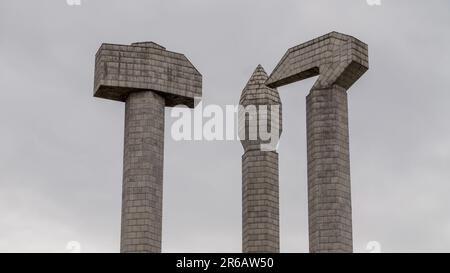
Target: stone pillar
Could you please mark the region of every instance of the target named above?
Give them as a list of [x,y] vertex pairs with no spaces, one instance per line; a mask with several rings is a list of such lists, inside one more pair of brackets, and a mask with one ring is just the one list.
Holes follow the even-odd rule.
[[126,100],[125,119],[124,157],[123,174],[121,237],[121,252],[161,252],[162,212],[163,173],[164,141],[164,111],[165,101],[163,97],[151,91],[131,92]]
[[[241,95],[240,102],[239,125],[241,141],[244,148],[244,153],[242,157],[242,248],[244,253],[274,253],[279,252],[279,184],[278,155],[275,148],[282,131],[282,116],[281,101],[277,90],[268,87],[264,84],[268,77],[263,68],[259,65],[254,72]],[[271,140],[261,136],[261,132],[270,132]]]
[[289,49],[282,58],[266,82],[269,87],[275,88],[315,76],[319,76],[307,98],[308,186],[309,225],[310,252],[352,252],[352,233],[350,179],[349,142],[347,100],[347,91],[369,68],[368,45],[351,36],[336,32],[332,32]]
[[308,168],[308,196],[310,252],[352,252],[352,223],[349,148],[348,116],[347,103],[347,93],[345,88],[334,85],[332,87],[323,89],[312,89],[307,97],[307,146]]
[[138,42],[131,45],[107,44],[102,44],[95,57],[94,96],[105,99],[125,102],[125,129],[124,154],[121,235],[121,252],[161,252],[162,199],[163,181],[164,121],[164,107],[175,107],[182,104],[192,109],[202,94],[202,76],[184,54],[168,51],[162,46],[153,42]]
[[242,158],[242,207],[243,243],[242,247],[244,253],[275,253],[279,252],[279,194],[278,171],[278,153],[273,151],[250,150],[245,152]]

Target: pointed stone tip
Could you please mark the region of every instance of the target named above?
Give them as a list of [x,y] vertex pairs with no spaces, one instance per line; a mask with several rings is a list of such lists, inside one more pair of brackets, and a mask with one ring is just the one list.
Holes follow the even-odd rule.
[[132,46],[145,47],[158,49],[162,50],[166,50],[166,48],[154,42],[150,41],[146,42],[140,42],[132,43]]
[[258,88],[265,83],[268,78],[268,76],[263,67],[259,64],[254,71],[247,83],[241,94],[241,99],[245,97],[246,95],[248,90]]
[[257,85],[264,84],[265,82],[268,78],[268,76],[263,67],[259,64],[254,71],[246,85],[247,86],[243,89],[245,90],[251,86],[252,85]]
[[255,70],[254,75],[257,71],[258,72],[262,73],[267,74],[264,69],[262,65],[260,64],[259,63]]
[[257,84],[261,84],[265,82],[267,80],[268,76],[263,67],[259,64],[254,71],[251,77],[250,78],[249,82],[252,82]]

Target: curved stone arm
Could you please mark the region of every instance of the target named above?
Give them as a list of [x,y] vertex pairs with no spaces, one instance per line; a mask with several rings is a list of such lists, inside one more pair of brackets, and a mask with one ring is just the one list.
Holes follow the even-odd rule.
[[275,88],[311,77],[320,75],[312,89],[317,89],[328,88],[334,85],[338,85],[348,90],[369,68],[368,61],[368,46],[354,37],[334,32],[328,34],[289,49],[278,64],[266,82],[267,87]]

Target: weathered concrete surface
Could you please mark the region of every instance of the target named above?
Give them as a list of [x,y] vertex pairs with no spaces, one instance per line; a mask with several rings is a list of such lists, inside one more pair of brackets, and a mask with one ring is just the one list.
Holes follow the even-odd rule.
[[162,219],[163,168],[164,158],[164,109],[165,101],[163,97],[152,91],[132,92],[126,100],[125,113],[124,165],[123,170],[121,237],[121,252],[161,252]]
[[266,82],[269,87],[275,88],[311,77],[319,75],[318,79],[312,89],[328,88],[334,85],[338,85],[348,90],[368,69],[368,46],[354,37],[334,32],[328,34],[289,49],[278,64]]
[[130,45],[121,45],[103,44],[96,55],[96,60],[94,90],[94,96],[97,97],[125,102],[125,127],[122,206],[121,252],[161,252],[162,218],[162,204],[164,145],[164,107],[184,104],[190,107],[194,107],[195,97],[201,97],[202,77],[184,55],[168,51],[163,47],[152,42],[144,42]]
[[310,252],[353,252],[352,240],[351,195],[348,120],[347,91],[368,69],[368,46],[354,37],[334,32],[289,49],[265,83],[274,88],[315,76],[319,76],[307,98],[308,189]]
[[307,134],[308,184],[309,216],[309,230],[310,252],[352,252],[352,221],[350,179],[349,140],[348,126],[347,95],[346,90],[339,86],[335,85],[331,88],[325,89],[313,89],[307,97]]
[[[260,124],[252,125],[251,119],[261,120],[266,119],[257,112],[253,114],[240,111],[240,130],[246,130],[246,139],[241,140],[245,151],[242,157],[242,250],[246,253],[272,253],[279,252],[279,184],[278,153],[275,151],[266,151],[261,148],[261,144],[269,142],[260,138],[258,129]],[[259,106],[267,106],[269,111],[274,104],[280,108],[277,114],[273,116],[268,111],[267,124],[272,124],[270,130],[275,130],[280,136],[282,131],[281,114],[281,102],[278,93],[276,89],[269,88],[264,84],[268,77],[262,66],[258,66],[243,91],[240,100],[240,105],[244,107],[251,105],[259,108]],[[249,139],[251,130],[256,135],[256,139]],[[271,123],[275,117],[274,124]]]
[[184,104],[190,107],[194,107],[194,97],[201,97],[202,81],[202,76],[186,57],[182,54],[165,50],[165,48],[152,42],[144,42],[127,45],[102,44],[96,55],[95,79],[94,90],[94,96],[114,100],[125,101],[129,93],[138,91],[151,90],[161,93],[165,98],[166,102],[166,106],[174,106],[180,104]]

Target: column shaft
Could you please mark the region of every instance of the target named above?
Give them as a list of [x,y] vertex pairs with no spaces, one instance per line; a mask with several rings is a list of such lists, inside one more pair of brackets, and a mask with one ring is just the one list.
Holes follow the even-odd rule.
[[308,180],[309,238],[310,252],[352,252],[351,188],[350,181],[349,143],[348,120],[347,91],[343,88],[335,85],[327,89],[313,89],[307,97],[307,134]]
[[242,191],[242,198],[243,250],[244,253],[274,253],[279,252],[279,202],[278,153],[271,151],[271,152],[256,150],[250,150],[245,152],[242,158],[242,176],[243,180]]
[[151,91],[131,93],[126,100],[125,113],[125,129],[123,175],[121,231],[121,252],[161,252],[162,214],[163,168],[164,136],[164,111],[165,101],[163,97]]

